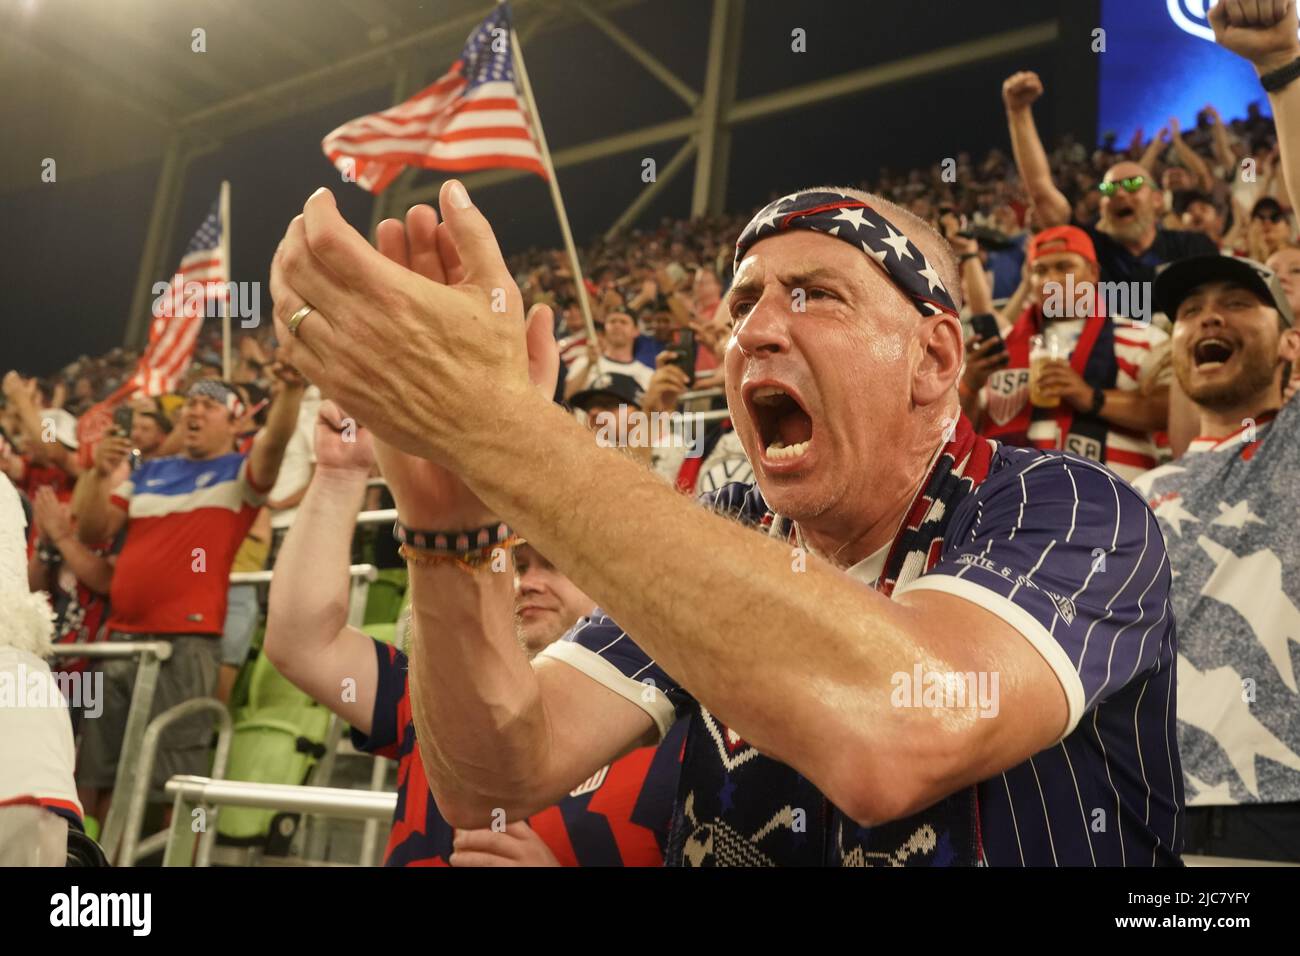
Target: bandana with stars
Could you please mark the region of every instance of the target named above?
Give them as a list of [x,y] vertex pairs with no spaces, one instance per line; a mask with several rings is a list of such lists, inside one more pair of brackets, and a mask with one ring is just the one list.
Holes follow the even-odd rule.
[[922,315],[958,314],[952,299],[935,270],[916,246],[879,212],[860,199],[838,192],[809,190],[790,194],[769,204],[749,222],[737,242],[734,264],[737,269],[751,246],[762,239],[793,228],[814,230],[854,245],[879,263],[899,289],[910,298]]

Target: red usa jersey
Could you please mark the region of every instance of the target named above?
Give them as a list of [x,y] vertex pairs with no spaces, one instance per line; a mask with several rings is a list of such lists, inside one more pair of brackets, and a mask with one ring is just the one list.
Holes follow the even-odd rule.
[[[661,866],[671,821],[685,737],[684,721],[656,747],[639,748],[596,772],[560,802],[528,818],[528,822],[563,866]],[[398,798],[385,855],[385,866],[447,866],[455,829],[441,817],[434,802],[416,743],[407,676],[407,657],[392,646],[375,641],[378,681],[370,735],[352,729],[352,740],[357,749],[398,761]]]

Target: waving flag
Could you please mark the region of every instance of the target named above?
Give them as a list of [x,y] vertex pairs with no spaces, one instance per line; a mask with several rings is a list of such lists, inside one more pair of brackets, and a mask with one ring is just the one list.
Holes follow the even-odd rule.
[[405,166],[456,171],[506,167],[526,169],[546,178],[541,155],[530,129],[528,112],[520,98],[511,51],[509,8],[503,2],[470,34],[460,56],[446,74],[408,100],[385,111],[351,120],[328,134],[321,143],[326,156],[349,179],[376,195],[387,187]]
[[223,300],[229,291],[228,270],[223,241],[223,224],[219,198],[189,243],[167,291],[155,300],[148,345],[130,382],[134,390],[153,396],[172,391],[191,362],[198,334],[211,302]]

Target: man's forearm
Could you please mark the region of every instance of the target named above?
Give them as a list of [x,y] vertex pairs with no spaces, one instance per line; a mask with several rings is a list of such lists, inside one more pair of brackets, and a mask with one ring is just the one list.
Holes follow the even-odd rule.
[[309,486],[295,521],[277,557],[270,593],[265,642],[266,653],[287,676],[293,672],[295,660],[311,657],[332,641],[348,620],[350,546],[367,480],[365,474],[323,470]]
[[544,774],[548,755],[547,730],[537,677],[514,633],[512,571],[479,570],[471,574],[448,565],[410,565],[413,616],[409,671],[413,718],[427,776],[441,807],[499,805],[511,819],[534,809],[529,797]]
[[1049,162],[1037,130],[1032,112],[1028,107],[1008,110],[1007,117],[1015,162],[1044,227],[1068,222],[1070,210],[1068,202],[1052,181]]
[[91,544],[101,542],[108,534],[110,526],[112,505],[109,499],[111,492],[107,481],[96,468],[90,468],[81,479],[85,484],[79,486],[72,500],[72,510],[76,520],[77,534],[81,541]]
[[921,651],[904,623],[910,613],[812,555],[797,564],[789,546],[702,509],[620,454],[596,447],[586,432],[539,396],[528,395],[501,411],[501,427],[482,430],[459,451],[457,467],[475,492],[601,605],[663,668],[758,749],[791,764],[811,778],[843,765],[846,740],[861,741],[861,727],[888,728],[900,719],[888,706],[889,674],[911,666]]
[[75,534],[70,532],[54,542],[68,568],[73,572],[77,579],[92,591],[106,596],[110,591],[113,573],[113,564],[101,555],[96,554],[78,540]]
[[271,405],[265,426],[256,437],[250,457],[254,478],[258,484],[268,487],[273,484],[278,474],[285,450],[296,428],[304,389],[300,386],[287,386]]
[[[1269,94],[1269,101],[1273,112],[1280,152],[1279,169],[1287,186],[1288,194],[1292,207],[1296,205],[1295,196],[1289,193],[1290,184],[1300,183],[1300,81],[1294,81],[1278,92]],[[1256,68],[1261,72],[1268,72],[1268,67]]]

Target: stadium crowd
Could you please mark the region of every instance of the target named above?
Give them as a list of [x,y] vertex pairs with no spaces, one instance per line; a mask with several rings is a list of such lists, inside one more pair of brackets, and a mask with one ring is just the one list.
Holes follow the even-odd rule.
[[[823,190],[885,216],[935,268],[961,317],[963,366],[955,381],[962,413],[976,433],[1013,448],[1066,450],[1132,482],[1153,509],[1175,576],[1169,584],[1178,649],[1140,598],[1132,623],[1151,633],[1151,651],[1123,661],[1134,673],[1123,687],[1085,674],[1067,721],[1072,741],[1078,707],[1128,704],[1091,729],[1098,741],[1126,724],[1136,734],[1142,693],[1177,673],[1178,751],[1139,741],[1134,760],[1168,777],[1158,786],[1139,778],[1107,795],[1088,793],[1139,835],[1105,850],[1102,862],[1177,862],[1180,851],[1300,862],[1300,715],[1291,644],[1300,641],[1294,526],[1300,426],[1294,395],[1300,244],[1286,175],[1300,162],[1297,86],[1272,95],[1276,123],[1257,108],[1226,123],[1213,106],[1124,145],[1111,136],[1092,149],[1066,135],[1048,148],[1037,135],[1033,105],[1047,91],[1034,73],[1015,73],[1002,86],[1010,147]],[[674,698],[666,712],[643,704],[660,733],[606,753],[546,799],[511,806],[503,830],[468,809],[472,800],[429,788],[456,775],[433,764],[412,712],[409,647],[377,641],[347,624],[347,566],[363,546],[381,567],[406,568],[413,538],[400,543],[355,526],[361,508],[393,507],[396,492],[367,480],[381,476],[368,428],[342,441],[350,419],[290,362],[271,324],[240,334],[229,381],[222,379],[219,330],[205,325],[190,369],[174,393],[131,397],[92,449],[78,443],[77,421],[132,376],[140,353],[120,348],[39,378],[10,370],[4,377],[0,466],[19,492],[28,516],[27,577],[31,590],[50,594],[56,643],[169,639],[176,650],[160,671],[153,715],[192,697],[215,696],[234,705],[236,678],[257,653],[352,727],[354,744],[398,761],[400,797],[385,861],[394,864],[658,864],[803,859],[773,851],[768,856],[699,821],[729,810],[730,796],[673,809],[688,720],[672,721],[673,706],[718,732],[708,711]],[[729,395],[728,351],[738,346],[734,266],[750,213],[667,221],[598,241],[580,253],[587,275],[575,277],[563,252],[541,249],[506,261],[530,317],[547,306],[559,356],[553,399],[574,411],[603,444],[634,445],[633,456],[685,495],[720,494],[732,483],[756,480]],[[616,644],[625,634],[534,545],[514,549],[513,622],[534,661],[577,660],[559,638],[583,620],[591,643]],[[50,660],[56,672],[100,667],[106,680],[103,714],[72,714],[78,741],[75,790],[45,804],[69,820],[103,819],[110,802],[135,675],[135,661]],[[164,735],[153,785],[174,774],[208,772],[210,721],[195,717]],[[1048,820],[1049,856],[1020,847],[1020,862],[1097,862],[1099,850],[1086,836],[1072,851]],[[655,662],[638,656],[582,664],[608,688]],[[1266,74],[1300,51],[1221,39]],[[230,572],[276,568],[271,587],[227,584]],[[765,462],[807,446],[796,428],[768,445]],[[422,216],[406,220],[407,238],[380,251],[401,265]],[[1102,571],[1128,574],[1122,548],[1100,556]],[[399,634],[418,616],[419,587],[412,581]],[[340,680],[368,674],[358,695],[339,700]],[[639,412],[652,418],[644,441],[627,441]],[[589,337],[577,282],[590,302],[597,339]],[[1013,862],[986,833],[991,862]],[[1129,800],[1146,783],[1147,819]],[[1173,820],[1174,834],[1153,834],[1158,821]],[[806,308],[815,312],[818,290],[810,286]]]

